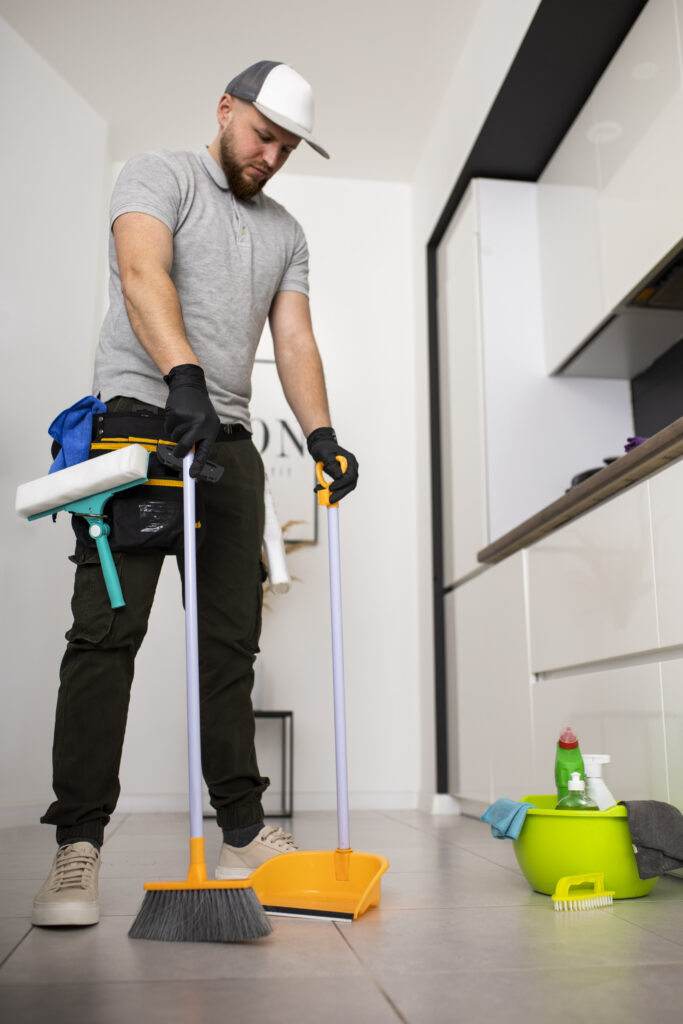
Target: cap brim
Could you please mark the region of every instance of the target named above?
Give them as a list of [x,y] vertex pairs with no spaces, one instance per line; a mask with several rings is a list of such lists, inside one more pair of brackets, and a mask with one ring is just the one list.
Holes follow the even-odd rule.
[[305,141],[317,152],[326,159],[330,159],[328,152],[318,143],[306,129],[273,110],[257,102],[253,102],[253,106],[262,114],[280,127],[285,129],[301,138]]

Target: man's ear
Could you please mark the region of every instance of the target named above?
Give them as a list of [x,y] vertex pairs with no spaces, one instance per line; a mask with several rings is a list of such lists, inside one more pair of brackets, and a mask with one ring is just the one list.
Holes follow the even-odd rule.
[[228,121],[231,113],[235,107],[235,103],[234,99],[231,95],[226,93],[221,96],[217,110],[217,120],[222,130]]

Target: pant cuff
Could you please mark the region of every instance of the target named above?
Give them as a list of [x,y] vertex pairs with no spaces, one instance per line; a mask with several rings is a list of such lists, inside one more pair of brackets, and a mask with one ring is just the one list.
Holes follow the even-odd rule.
[[219,828],[240,828],[245,827],[263,822],[264,818],[264,813],[261,801],[229,807],[224,807],[217,810],[216,818]]
[[100,822],[94,821],[72,826],[58,826],[56,830],[56,840],[58,844],[77,838],[88,839],[92,839],[101,846],[104,840],[104,825]]

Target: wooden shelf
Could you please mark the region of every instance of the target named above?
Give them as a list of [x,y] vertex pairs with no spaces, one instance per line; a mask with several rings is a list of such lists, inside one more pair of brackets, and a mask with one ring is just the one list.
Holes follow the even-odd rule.
[[670,463],[683,456],[683,416],[669,426],[570,490],[564,495],[521,524],[478,552],[478,561],[485,564],[494,564],[545,536],[560,526]]

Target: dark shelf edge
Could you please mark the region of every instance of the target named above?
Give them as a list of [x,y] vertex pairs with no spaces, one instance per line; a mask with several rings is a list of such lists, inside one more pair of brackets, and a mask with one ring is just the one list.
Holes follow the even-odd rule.
[[478,562],[485,564],[494,564],[547,535],[559,527],[679,458],[683,455],[683,416],[637,447],[586,480],[521,524],[477,553]]

